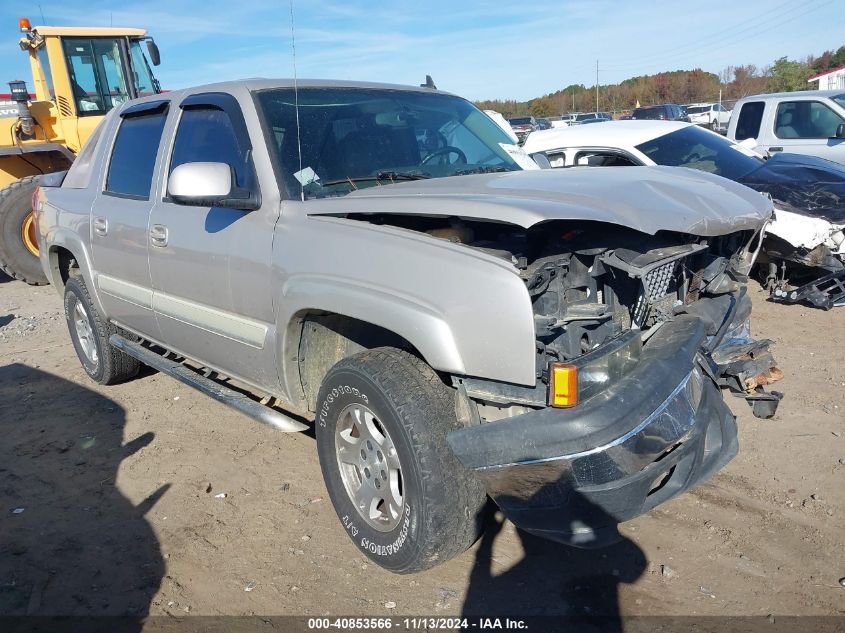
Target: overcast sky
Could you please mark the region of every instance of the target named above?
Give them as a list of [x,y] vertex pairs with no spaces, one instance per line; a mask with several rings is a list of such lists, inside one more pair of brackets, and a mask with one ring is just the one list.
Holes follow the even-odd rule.
[[[845,44],[845,0],[748,0],[729,2],[694,0],[673,0],[668,2],[592,0],[522,2],[486,0],[293,0],[298,77],[352,79],[418,84],[430,73],[439,87],[473,99],[496,98],[529,99],[575,83],[594,85],[598,58],[600,83],[614,83],[626,78],[666,70],[701,68],[717,73],[726,66],[750,63],[763,67],[782,55],[797,59]],[[36,2],[3,0],[0,4],[1,79],[30,78],[26,57],[17,47],[17,17],[27,15],[34,24],[143,27],[153,34],[162,52],[162,65],[155,71],[166,89],[246,76],[287,77],[293,76],[290,0],[69,0]]]

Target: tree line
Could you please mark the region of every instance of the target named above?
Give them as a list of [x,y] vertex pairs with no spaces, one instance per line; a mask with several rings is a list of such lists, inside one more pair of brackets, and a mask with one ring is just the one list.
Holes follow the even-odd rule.
[[526,101],[492,99],[474,102],[479,108],[495,110],[507,117],[531,115],[541,117],[550,117],[572,112],[607,111],[617,113],[633,109],[637,103],[644,105],[667,103],[681,104],[716,101],[721,89],[723,101],[733,101],[752,94],[812,89],[816,86],[807,82],[810,77],[845,65],[845,45],[834,51],[826,51],[818,56],[809,56],[802,61],[779,58],[770,65],[760,68],[753,64],[726,67],[719,75],[698,68],[691,70],[678,70],[629,78],[617,84],[598,85],[598,108],[596,108],[596,85],[571,84],[560,90]]

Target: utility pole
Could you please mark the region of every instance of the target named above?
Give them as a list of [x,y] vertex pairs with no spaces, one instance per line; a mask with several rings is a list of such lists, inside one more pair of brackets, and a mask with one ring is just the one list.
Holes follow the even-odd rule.
[[596,64],[596,107],[595,112],[598,113],[599,107],[599,63],[597,59]]

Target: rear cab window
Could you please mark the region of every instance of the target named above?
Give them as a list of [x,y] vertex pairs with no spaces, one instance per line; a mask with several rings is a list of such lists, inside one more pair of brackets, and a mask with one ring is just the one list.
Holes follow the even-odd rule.
[[757,138],[759,135],[765,104],[763,101],[754,101],[744,103],[740,108],[735,135],[735,140],[740,141],[750,138]]
[[149,200],[157,156],[168,109],[168,101],[139,103],[121,112],[121,121],[113,145],[105,185],[104,194],[140,200]]

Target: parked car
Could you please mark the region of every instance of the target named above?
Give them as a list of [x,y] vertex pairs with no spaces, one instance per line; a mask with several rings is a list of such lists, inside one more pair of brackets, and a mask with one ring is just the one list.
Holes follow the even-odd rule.
[[537,118],[536,121],[539,130],[544,130],[552,128],[552,124],[548,119],[544,118]]
[[728,125],[731,115],[731,111],[726,108],[720,103],[696,103],[685,106],[685,110],[690,122],[702,126],[707,127],[714,131],[725,129]]
[[508,121],[512,129],[518,138],[519,142],[523,142],[529,134],[539,129],[539,126],[536,120],[533,116],[527,116],[525,117],[518,117],[510,118]]
[[741,99],[735,106],[734,110],[737,114],[731,118],[727,133],[728,138],[737,141],[755,139],[757,148],[770,154],[785,152],[810,155],[845,164],[845,93],[841,90],[821,90],[757,95]]
[[568,113],[562,116],[562,120],[566,122],[566,125],[572,125],[580,114],[585,114],[580,112],[571,112],[573,113]]
[[[816,269],[812,277],[818,277],[818,268],[831,284],[803,298],[825,309],[845,300],[845,286],[839,287],[833,281],[840,280],[845,284],[845,167],[830,161],[794,154],[777,154],[768,160],[722,136],[688,123],[673,122],[625,121],[584,129],[570,128],[534,134],[524,146],[526,152],[545,154],[553,167],[586,166],[648,166],[659,165],[694,168],[725,177],[772,196],[776,204],[775,220],[767,227],[760,264],[769,264],[765,275],[772,290],[783,289],[787,281],[787,272],[799,279],[807,272],[805,268]],[[781,264],[785,261],[794,269],[787,271]]]
[[634,109],[631,116],[632,120],[654,120],[677,121],[687,121],[687,116],[681,106],[674,104],[659,105],[639,107]]
[[483,112],[489,116],[508,136],[513,142],[518,144],[519,140],[516,134],[513,130],[508,121],[502,114],[494,110],[484,110]]
[[[86,373],[101,385],[129,380],[144,362],[281,431],[302,431],[313,425],[323,477],[341,524],[362,554],[390,571],[411,572],[431,567],[465,550],[477,537],[487,493],[519,527],[547,538],[590,547],[613,537],[616,523],[644,513],[719,471],[737,452],[736,423],[719,390],[721,384],[747,395],[773,366],[771,354],[747,336],[750,305],[744,282],[760,232],[772,213],[771,202],[749,189],[712,175],[674,168],[568,171],[541,170],[492,120],[464,99],[433,89],[351,82],[248,80],[174,91],[126,103],[110,113],[65,176],[44,180],[35,199],[43,268],[63,300],[71,340]],[[758,415],[771,415],[778,397],[759,393],[752,399]]]
[[579,113],[572,122],[571,125],[580,125],[586,123],[591,123],[607,121],[612,119],[608,113],[604,112],[596,112],[592,113]]

